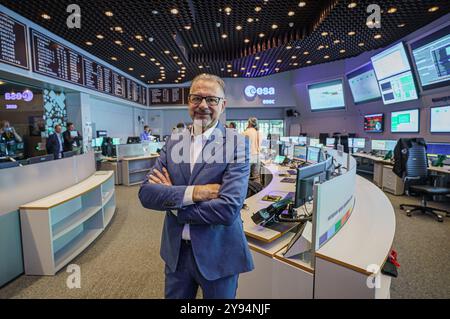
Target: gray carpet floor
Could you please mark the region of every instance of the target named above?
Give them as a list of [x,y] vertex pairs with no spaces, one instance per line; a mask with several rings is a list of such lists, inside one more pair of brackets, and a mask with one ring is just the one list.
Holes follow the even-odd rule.
[[[0,289],[0,299],[11,298],[164,298],[164,266],[159,254],[160,237],[164,215],[161,213],[149,211],[141,207],[137,197],[138,187],[129,187],[117,186],[117,213],[108,229],[87,249],[71,263],[81,266],[81,289],[69,289],[66,284],[69,274],[63,269],[54,276],[22,276]],[[417,200],[402,196],[387,195],[395,208],[397,225],[394,246],[398,253],[401,266],[398,278],[393,279],[391,287],[391,298],[450,298],[450,218],[446,218],[445,223],[439,223],[432,218],[419,215],[409,218],[398,207],[399,203],[417,202]]]

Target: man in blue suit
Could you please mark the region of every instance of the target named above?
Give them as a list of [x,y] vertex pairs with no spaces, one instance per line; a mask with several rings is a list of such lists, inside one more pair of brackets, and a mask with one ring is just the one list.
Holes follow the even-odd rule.
[[148,180],[144,182],[139,191],[139,197],[143,206],[149,209],[167,211],[162,234],[161,255],[166,264],[165,271],[165,298],[186,299],[195,299],[199,285],[202,290],[204,298],[216,298],[224,299],[235,298],[239,273],[251,271],[254,267],[244,232],[240,212],[246,195],[250,169],[249,164],[248,141],[235,131],[226,129],[218,120],[226,105],[224,81],[215,75],[202,74],[193,80],[189,97],[189,112],[193,122],[192,130],[173,134],[162,150],[159,158],[152,170]]
[[62,134],[62,129],[61,125],[57,124],[54,128],[55,132],[48,137],[46,144],[47,153],[52,155],[53,153],[55,161],[57,159],[61,159],[64,148],[63,149],[64,144],[64,140]]

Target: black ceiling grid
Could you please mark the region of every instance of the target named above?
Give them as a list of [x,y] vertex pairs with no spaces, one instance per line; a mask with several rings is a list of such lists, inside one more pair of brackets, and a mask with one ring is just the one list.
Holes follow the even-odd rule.
[[[381,19],[381,29],[370,28],[365,24],[369,15],[366,10],[373,0],[171,0],[130,0],[126,2],[115,0],[80,0],[76,2],[82,9],[82,29],[69,29],[66,25],[67,14],[66,9],[73,0],[0,0],[1,4],[136,78],[148,83],[169,83],[190,81],[195,75],[206,72],[226,77],[258,77],[356,56],[364,52],[384,47],[450,12],[450,2],[446,0],[394,0],[377,2],[383,11]],[[50,19],[43,19],[42,14],[50,15]],[[107,11],[113,12],[113,16],[106,16]],[[171,13],[172,8],[179,11],[175,14]],[[115,27],[122,27],[121,31],[115,31]],[[242,30],[236,30],[237,25],[242,26]],[[439,7],[434,11],[428,11],[433,7]],[[228,15],[226,7],[232,8]],[[248,22],[247,18],[253,18],[253,22]],[[96,35],[103,35],[103,40]]]

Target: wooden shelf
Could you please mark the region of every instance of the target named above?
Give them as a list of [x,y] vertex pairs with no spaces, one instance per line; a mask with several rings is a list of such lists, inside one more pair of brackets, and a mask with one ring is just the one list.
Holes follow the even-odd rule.
[[67,245],[59,251],[55,253],[54,257],[55,265],[55,273],[67,264],[87,247],[99,236],[103,229],[90,229],[84,231],[76,237]]
[[61,237],[77,227],[101,210],[103,206],[95,206],[93,207],[89,207],[83,210],[80,210],[72,214],[68,217],[59,222],[52,227],[53,241]]

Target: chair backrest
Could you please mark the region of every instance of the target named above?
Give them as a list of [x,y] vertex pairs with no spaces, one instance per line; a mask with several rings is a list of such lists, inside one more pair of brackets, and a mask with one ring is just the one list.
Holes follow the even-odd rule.
[[255,181],[249,180],[248,185],[247,198],[256,194],[262,190],[263,188],[263,186],[259,183]]
[[427,162],[426,147],[417,143],[412,141],[411,144],[412,145],[408,150],[408,156],[406,164],[406,177],[416,177],[425,178],[428,176],[428,172],[427,168],[428,168]]

